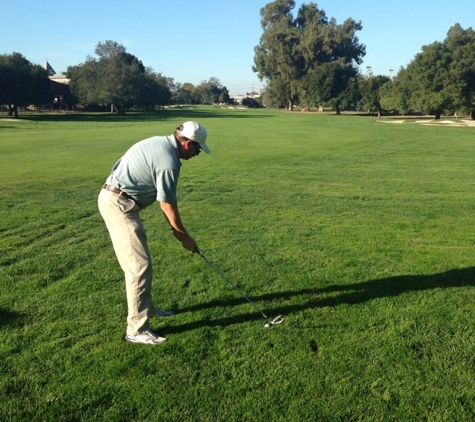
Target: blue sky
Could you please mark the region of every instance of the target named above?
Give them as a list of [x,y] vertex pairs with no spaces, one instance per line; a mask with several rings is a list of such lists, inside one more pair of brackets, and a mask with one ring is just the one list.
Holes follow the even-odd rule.
[[[85,0],[70,2],[46,0],[14,0],[3,2],[0,12],[0,54],[10,54],[14,51],[23,54],[30,62],[43,65],[46,58],[58,74],[65,71],[68,66],[83,63],[88,55],[93,56],[96,43],[112,40],[121,44],[147,66],[180,83],[190,82],[196,84],[215,76],[233,95],[245,93],[264,86],[252,70],[254,50],[262,33],[259,10],[270,1],[261,0],[143,0],[135,2],[130,0]],[[322,0],[314,2],[330,17],[335,17],[338,24],[350,17],[363,23],[363,30],[358,32],[358,38],[366,47],[366,55],[360,69],[364,72],[369,65],[374,73],[388,75],[391,68],[396,73],[401,66],[405,67],[421,49],[423,45],[444,40],[450,27],[459,22],[463,28],[475,27],[475,0],[465,0],[438,2],[431,0],[403,0],[382,2],[378,0]],[[296,1],[295,14],[301,4],[311,1]]]

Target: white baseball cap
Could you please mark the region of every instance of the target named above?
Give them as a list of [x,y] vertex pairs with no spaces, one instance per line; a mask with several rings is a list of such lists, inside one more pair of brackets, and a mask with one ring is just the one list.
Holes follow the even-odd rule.
[[204,152],[208,154],[211,152],[206,143],[207,135],[205,128],[196,122],[192,121],[188,121],[182,124],[182,131],[178,130],[181,135],[191,140],[199,143],[201,148]]

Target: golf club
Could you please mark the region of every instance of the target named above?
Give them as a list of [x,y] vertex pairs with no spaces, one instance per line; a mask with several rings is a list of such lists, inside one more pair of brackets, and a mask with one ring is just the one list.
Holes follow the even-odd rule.
[[209,265],[226,281],[236,290],[256,309],[268,322],[263,326],[267,328],[271,325],[281,324],[284,319],[284,315],[279,315],[272,320],[266,316],[262,310],[244,294],[242,290],[240,289],[233,283],[219,270],[215,264],[211,261],[200,251],[197,252],[203,260]]

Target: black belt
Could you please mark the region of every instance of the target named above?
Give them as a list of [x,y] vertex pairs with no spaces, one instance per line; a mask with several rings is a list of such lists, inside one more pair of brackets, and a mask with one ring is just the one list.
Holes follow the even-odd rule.
[[119,195],[121,195],[128,199],[134,200],[135,199],[124,191],[114,187],[107,184],[104,184],[102,188],[106,190],[110,191]]

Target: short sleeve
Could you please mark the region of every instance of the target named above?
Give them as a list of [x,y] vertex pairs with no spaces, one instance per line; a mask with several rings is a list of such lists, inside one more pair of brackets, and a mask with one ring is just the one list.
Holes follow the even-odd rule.
[[167,170],[162,170],[156,173],[156,177],[155,184],[157,190],[157,194],[156,199],[160,202],[165,202],[172,203],[176,202],[176,196],[179,173],[179,170],[175,169],[165,169]]

